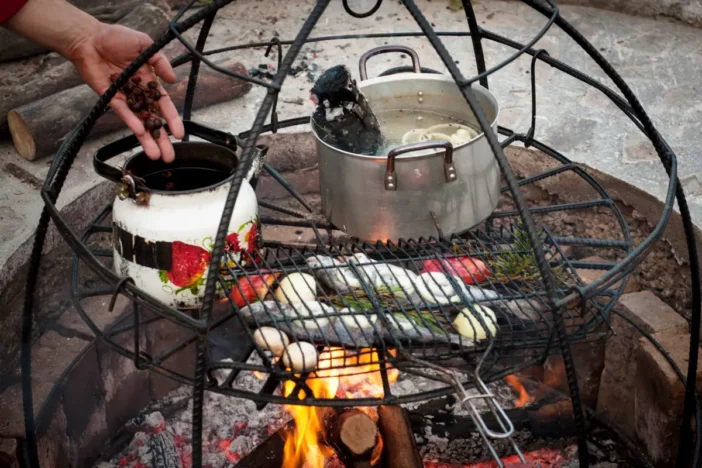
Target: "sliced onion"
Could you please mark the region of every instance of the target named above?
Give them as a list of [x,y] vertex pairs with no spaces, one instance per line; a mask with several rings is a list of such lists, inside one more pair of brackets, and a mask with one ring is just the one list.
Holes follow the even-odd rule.
[[460,335],[467,338],[472,341],[480,341],[488,338],[488,334],[477,318],[478,314],[487,327],[492,337],[496,336],[497,331],[496,322],[496,317],[494,311],[487,307],[474,304],[461,310],[456,318],[453,322],[453,325]]
[[316,281],[314,277],[305,273],[292,273],[280,280],[279,286],[275,293],[276,299],[282,303],[297,303],[316,300]]

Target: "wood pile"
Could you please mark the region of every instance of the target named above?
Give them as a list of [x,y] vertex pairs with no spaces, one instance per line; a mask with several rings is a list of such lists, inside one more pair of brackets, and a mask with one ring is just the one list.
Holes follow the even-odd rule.
[[[22,157],[33,161],[53,155],[67,136],[89,112],[98,100],[98,96],[85,84],[71,63],[63,59],[57,59],[54,53],[31,59],[43,63],[30,79],[16,80],[0,87],[0,140],[12,139],[15,148]],[[173,13],[166,0],[71,0],[75,5],[106,23],[122,25],[145,33],[154,39],[165,33]],[[252,88],[250,83],[228,77],[203,66],[200,71],[193,109],[202,108],[243,96]],[[11,61],[23,60],[48,51],[6,30],[0,30],[0,75],[4,66],[14,65]],[[190,67],[186,64],[176,69],[177,83],[164,86],[177,108],[182,111]],[[95,125],[89,136],[94,138],[119,130],[126,130],[126,126],[109,110]],[[216,63],[222,67],[242,75],[246,75],[246,66],[230,59]]]

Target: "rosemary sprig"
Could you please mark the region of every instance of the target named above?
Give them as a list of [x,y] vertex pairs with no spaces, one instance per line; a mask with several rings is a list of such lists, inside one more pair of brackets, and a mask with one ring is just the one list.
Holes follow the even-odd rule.
[[428,328],[437,333],[445,333],[446,329],[441,320],[440,320],[433,314],[429,311],[407,311],[407,315],[409,319],[419,326],[424,328]]
[[[333,306],[341,308],[345,307],[349,307],[356,310],[374,310],[373,302],[368,294],[362,289],[356,289],[353,293],[348,293],[340,295],[331,295],[330,300]],[[375,293],[373,297],[379,304],[380,306],[391,307],[395,306],[398,297],[402,298],[406,295],[402,287],[398,286],[389,288],[385,286],[380,286],[375,288]]]
[[[523,229],[519,228],[515,231],[512,249],[508,251],[504,251],[497,255],[486,255],[487,263],[493,273],[493,278],[497,281],[504,284],[510,281],[520,282],[529,284],[539,280],[540,274],[528,235]],[[565,269],[563,264],[551,268],[556,282],[562,285],[567,285],[570,281],[570,276]]]
[[[348,293],[338,296],[331,296],[330,301],[335,307],[339,308],[348,307],[354,310],[361,311],[373,310],[375,308],[368,294],[363,290],[354,290],[354,293]],[[375,288],[375,293],[374,298],[381,307],[388,309],[396,307],[398,298],[404,298],[407,293],[402,287],[398,286],[391,287],[381,286]],[[408,310],[406,313],[408,318],[418,325],[424,328],[429,328],[438,333],[445,333],[446,329],[442,323],[435,315],[428,311]],[[402,313],[396,313],[402,316]]]

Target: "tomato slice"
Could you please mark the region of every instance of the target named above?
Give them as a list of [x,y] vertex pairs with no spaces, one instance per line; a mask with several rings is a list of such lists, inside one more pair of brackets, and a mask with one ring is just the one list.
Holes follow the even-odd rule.
[[450,274],[460,277],[465,284],[475,284],[485,281],[490,274],[490,270],[484,262],[476,258],[464,256],[463,257],[451,258],[441,260],[424,260],[423,264],[424,266],[423,272],[441,272]]
[[245,276],[238,280],[238,284],[232,287],[231,294],[232,299],[237,307],[243,307],[265,297],[268,293],[269,289],[280,275],[279,272],[275,274],[269,274]]

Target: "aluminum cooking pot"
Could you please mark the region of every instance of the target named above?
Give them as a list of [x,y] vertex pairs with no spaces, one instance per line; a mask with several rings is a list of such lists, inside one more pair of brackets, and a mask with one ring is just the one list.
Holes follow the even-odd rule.
[[[205,142],[174,142],[175,161],[167,165],[161,160],[152,161],[141,151],[129,159],[121,170],[104,162],[115,154],[98,153],[93,161],[96,171],[103,176],[121,185],[113,206],[114,269],[120,276],[132,278],[137,286],[157,299],[169,305],[181,308],[200,307],[204,293],[204,284],[216,235],[237,162],[237,156],[230,148]],[[254,190],[248,181],[243,180],[229,225],[225,248],[231,255],[230,260],[242,264],[254,258],[261,232],[258,215],[258,206]],[[259,149],[256,156],[260,159],[266,149]],[[248,177],[256,175],[252,169]]]
[[[326,217],[337,227],[352,236],[367,240],[395,240],[438,235],[437,226],[444,235],[463,232],[477,225],[491,214],[499,201],[499,169],[491,149],[473,113],[455,82],[450,76],[421,73],[417,53],[405,46],[387,46],[373,49],[362,56],[360,62],[361,89],[376,114],[391,111],[418,111],[438,114],[474,127],[480,132],[476,138],[456,147],[445,141],[431,141],[404,145],[394,149],[386,156],[372,156],[349,153],[330,146],[320,138],[312,120],[319,161],[322,205]],[[389,52],[402,52],[412,57],[414,72],[366,79],[366,61],[372,56]],[[474,82],[472,88],[494,132],[497,126],[498,102],[487,89]]]

